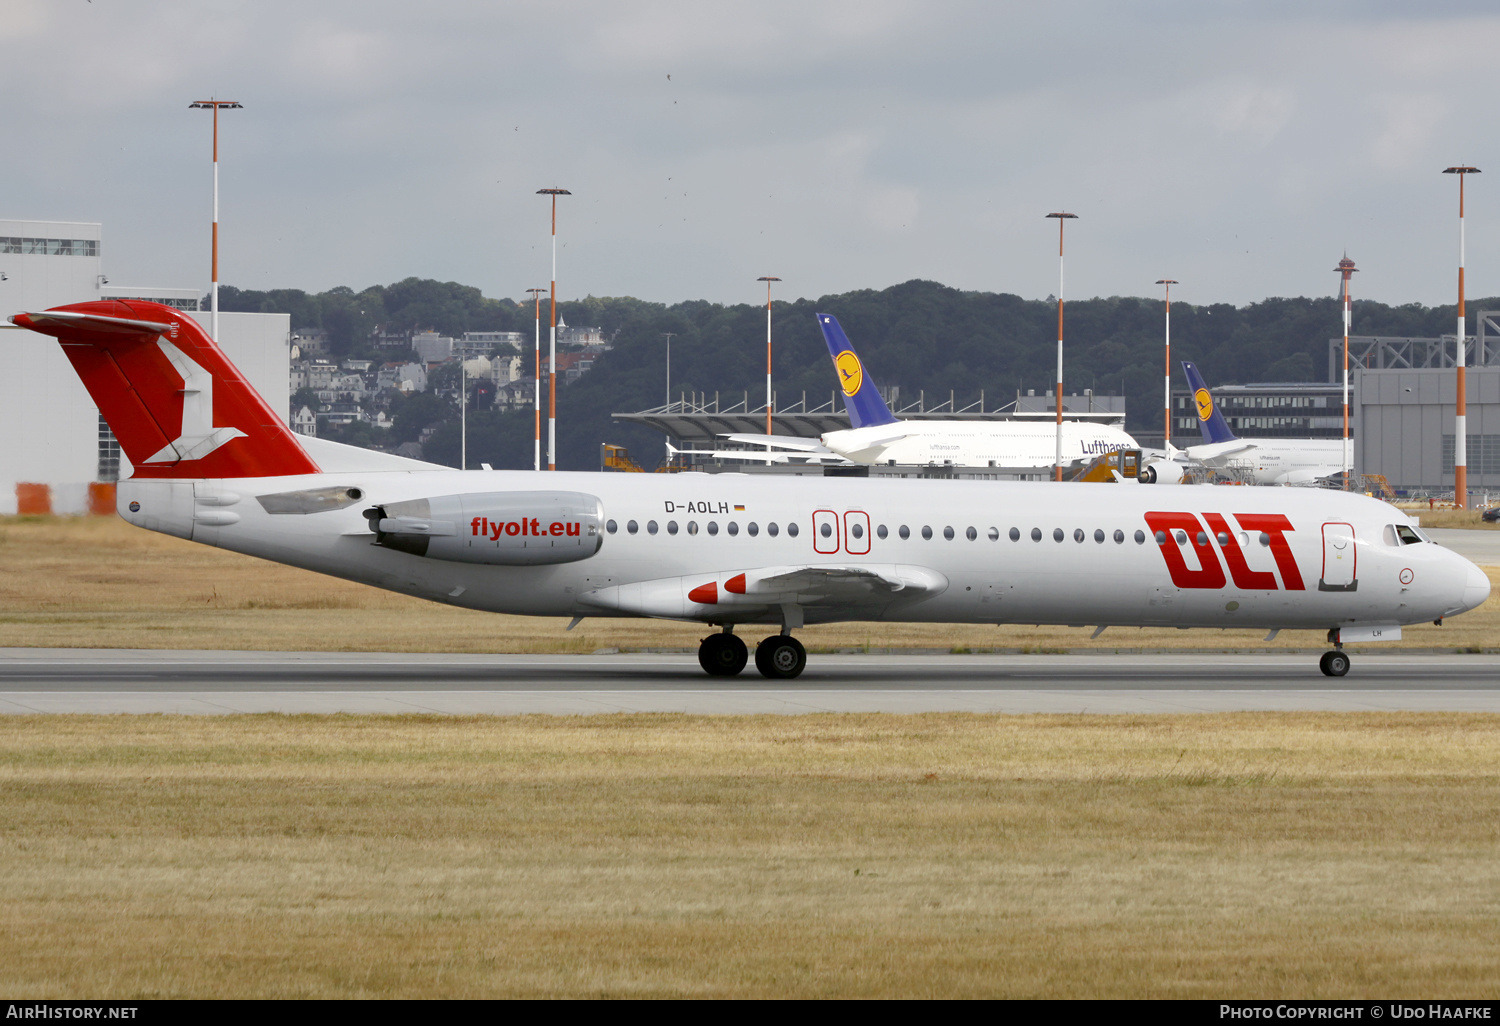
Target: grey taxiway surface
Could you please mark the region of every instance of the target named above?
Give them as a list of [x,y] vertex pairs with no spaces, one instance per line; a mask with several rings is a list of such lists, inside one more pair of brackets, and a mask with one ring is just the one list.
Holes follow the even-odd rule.
[[[583,714],[608,712],[765,713],[926,711],[1120,713],[1270,710],[1500,712],[1500,656],[1428,654],[1355,647],[1350,675],[1333,681],[1317,671],[1317,651],[1259,653],[1252,655],[811,655],[806,673],[795,682],[767,682],[751,669],[737,679],[708,678],[686,654],[543,656],[0,649],[0,713],[296,713]],[[1435,529],[1428,535],[1482,565],[1500,565],[1500,532]]]
[[805,675],[794,682],[766,681],[753,671],[729,680],[706,677],[691,655],[518,656],[0,649],[0,713],[298,713],[581,714],[611,712],[762,713],[925,711],[1119,713],[1278,710],[1378,711],[1383,710],[1500,712],[1500,656],[1353,651],[1353,671],[1338,681],[1320,675],[1315,652],[1238,655],[812,655]]

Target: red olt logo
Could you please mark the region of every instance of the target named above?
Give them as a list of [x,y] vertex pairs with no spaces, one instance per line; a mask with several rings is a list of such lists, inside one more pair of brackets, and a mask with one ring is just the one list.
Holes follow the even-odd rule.
[[[1186,589],[1217,589],[1226,586],[1225,564],[1236,587],[1245,590],[1278,590],[1276,574],[1269,571],[1253,571],[1248,567],[1243,549],[1236,543],[1223,514],[1203,513],[1207,531],[1194,514],[1185,512],[1150,512],[1145,515],[1147,525],[1164,539],[1159,545],[1175,586]],[[1270,549],[1281,578],[1281,587],[1292,592],[1306,589],[1285,535],[1295,529],[1282,514],[1233,514],[1243,531],[1263,533],[1268,536]],[[1196,569],[1189,566],[1184,553],[1190,548],[1199,564]],[[1174,530],[1186,533],[1188,546],[1179,545],[1174,538]],[[1221,535],[1227,539],[1227,543],[1217,541]]]

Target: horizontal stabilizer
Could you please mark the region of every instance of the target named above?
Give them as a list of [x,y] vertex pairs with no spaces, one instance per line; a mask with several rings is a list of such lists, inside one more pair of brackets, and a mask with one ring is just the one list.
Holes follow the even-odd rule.
[[[173,325],[155,321],[108,316],[61,310],[41,312],[31,312],[10,317],[10,323],[33,330],[43,330],[43,325],[112,333],[137,335],[144,332],[153,335],[170,334]],[[25,317],[26,324],[19,322],[16,317]]]

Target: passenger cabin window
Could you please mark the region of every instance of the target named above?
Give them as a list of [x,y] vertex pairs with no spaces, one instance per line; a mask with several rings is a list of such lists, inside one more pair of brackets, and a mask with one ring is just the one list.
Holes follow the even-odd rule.
[[608,533],[612,535],[616,533],[618,529],[617,521],[611,519],[606,522],[606,529]]
[[707,533],[711,536],[717,536],[719,529],[717,522],[711,521],[706,524]]
[[909,539],[910,535],[910,531],[909,527],[905,525],[901,525],[898,531],[899,537],[904,540]]
[[759,530],[759,525],[755,522],[749,522],[746,528],[748,534],[752,537],[758,536]]
[[658,534],[658,525],[656,521],[652,520],[648,522],[647,527],[648,534],[653,535]]
[[787,532],[790,537],[797,537],[799,530],[797,523],[791,521],[787,526]]
[[667,526],[667,531],[669,535],[676,535],[678,532],[678,525],[676,521],[668,521]]
[[929,540],[933,537],[932,527],[925,525],[921,528],[921,533],[924,540]]
[[774,522],[772,522],[767,525],[767,532],[769,536],[774,537],[778,536],[779,530],[778,525]]
[[876,533],[879,538],[883,540],[888,537],[888,528],[882,524],[877,527]]
[[638,523],[631,519],[626,526],[627,532],[632,535],[638,534],[639,527]]
[[687,531],[689,535],[696,535],[698,532],[698,526],[696,521],[689,521],[687,524]]

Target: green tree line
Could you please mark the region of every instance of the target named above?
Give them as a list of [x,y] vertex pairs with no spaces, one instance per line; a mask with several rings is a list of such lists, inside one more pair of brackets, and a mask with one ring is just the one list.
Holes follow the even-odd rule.
[[[806,391],[810,407],[827,401],[836,383],[814,313],[838,316],[872,378],[882,386],[899,385],[904,404],[925,390],[929,405],[945,402],[953,389],[961,408],[984,394],[989,409],[1028,389],[1050,389],[1055,368],[1056,303],[954,288],[917,279],[892,287],[775,304],[773,376],[780,408],[796,403]],[[764,306],[690,301],[667,305],[631,298],[590,297],[559,303],[559,314],[571,324],[601,326],[615,344],[582,379],[558,390],[558,456],[562,469],[596,469],[601,441],[627,445],[649,469],[663,449],[659,433],[611,420],[610,413],[642,410],[666,402],[664,333],[672,332],[672,399],[682,392],[717,393],[727,406],[749,391],[752,408],[764,399]],[[1195,360],[1210,384],[1327,380],[1327,341],[1341,333],[1340,301],[1332,297],[1272,298],[1246,305],[1173,303],[1173,358]],[[393,285],[310,294],[297,290],[252,291],[221,287],[221,309],[291,313],[293,328],[323,327],[337,356],[369,355],[372,332],[429,328],[450,335],[479,330],[531,330],[534,321],[531,303],[487,298],[471,286],[408,278]],[[1066,308],[1065,391],[1126,395],[1131,430],[1159,431],[1163,360],[1163,303],[1157,298],[1111,297],[1070,301]],[[470,411],[468,430],[469,466],[485,461],[498,468],[529,468],[532,457],[532,416],[529,410],[506,414]],[[1364,299],[1353,304],[1354,335],[1431,336],[1453,331],[1454,307],[1395,306]],[[402,442],[440,424],[424,449],[429,460],[458,465],[459,437],[456,408],[430,397],[397,420]],[[1500,306],[1500,300],[1476,300],[1473,310]]]

